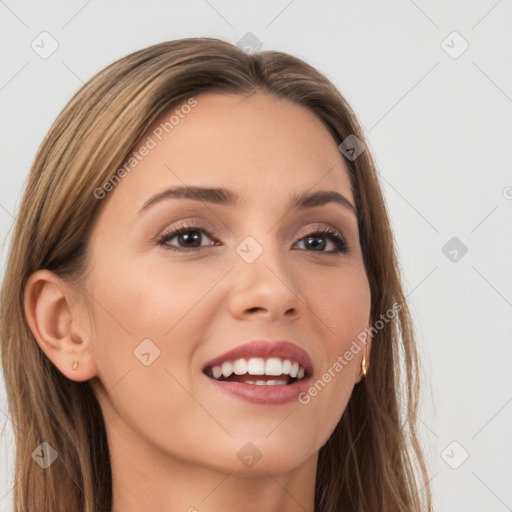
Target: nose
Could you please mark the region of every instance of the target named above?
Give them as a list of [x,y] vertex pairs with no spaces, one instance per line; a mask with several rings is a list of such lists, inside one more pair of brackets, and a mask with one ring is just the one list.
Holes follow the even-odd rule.
[[305,306],[305,302],[299,293],[296,276],[291,268],[284,263],[282,258],[277,253],[266,249],[255,261],[249,263],[240,258],[236,263],[231,275],[232,283],[229,301],[229,308],[231,313],[235,318],[243,320],[254,318],[262,318],[269,321],[275,321],[283,316],[290,320],[294,320],[300,316]]

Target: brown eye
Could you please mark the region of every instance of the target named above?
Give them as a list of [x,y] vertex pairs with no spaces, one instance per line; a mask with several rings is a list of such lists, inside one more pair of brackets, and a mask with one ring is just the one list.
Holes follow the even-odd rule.
[[[201,245],[205,233],[211,240],[211,236],[209,232],[203,228],[195,226],[185,226],[172,230],[171,232],[165,233],[159,238],[158,243],[167,249],[176,250],[198,249],[206,245]],[[168,243],[175,238],[177,241],[173,244]],[[207,244],[206,246],[212,245],[214,244]]]

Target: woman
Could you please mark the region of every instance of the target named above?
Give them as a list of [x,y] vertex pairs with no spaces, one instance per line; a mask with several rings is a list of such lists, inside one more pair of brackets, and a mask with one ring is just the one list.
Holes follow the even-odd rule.
[[2,363],[16,442],[14,510],[85,511],[239,510],[294,511],[418,511],[431,509],[427,473],[415,430],[418,364],[412,327],[400,280],[390,227],[374,165],[354,113],[335,87],[319,72],[297,58],[276,51],[248,55],[235,46],[213,38],[191,38],[158,44],[124,57],[93,77],[70,101],[55,122],[36,155],[18,217],[2,291]]

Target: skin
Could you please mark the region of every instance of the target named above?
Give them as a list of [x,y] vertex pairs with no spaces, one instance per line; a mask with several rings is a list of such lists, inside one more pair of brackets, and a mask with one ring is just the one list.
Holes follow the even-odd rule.
[[[370,291],[361,253],[356,215],[347,208],[333,203],[296,212],[288,207],[290,195],[305,191],[336,190],[354,205],[347,165],[326,128],[309,110],[293,103],[258,92],[248,96],[208,93],[196,96],[198,104],[105,198],[90,241],[87,272],[74,287],[45,269],[32,274],[26,289],[26,315],[38,343],[62,374],[75,381],[91,380],[105,417],[113,470],[114,512],[178,510],[313,511],[318,451],[338,424],[355,384],[359,382],[363,349],[306,405],[294,402],[275,406],[254,405],[218,391],[201,371],[210,359],[252,339],[290,340],[308,352],[314,364],[314,382],[347,350],[357,335],[369,325]],[[169,187],[186,185],[226,187],[241,195],[241,206],[224,206],[183,199],[166,199],[137,214],[148,198]],[[212,236],[201,233],[201,248],[180,252],[167,250],[156,241],[163,232],[183,224],[211,229]],[[347,253],[327,254],[337,248],[329,237],[324,248],[310,248],[306,236],[317,228],[329,227],[342,234],[350,248]],[[264,250],[251,265],[238,255],[236,247],[250,235]],[[133,353],[143,339],[151,339],[161,354],[147,367]],[[261,452],[261,459],[252,467],[245,466],[236,455],[249,441]],[[180,249],[184,243],[176,237],[167,242]],[[79,369],[72,370],[72,361],[79,360]]]

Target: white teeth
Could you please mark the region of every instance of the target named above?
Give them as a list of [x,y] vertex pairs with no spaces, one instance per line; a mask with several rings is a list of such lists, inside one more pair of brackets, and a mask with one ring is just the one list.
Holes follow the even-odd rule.
[[214,366],[212,369],[212,373],[214,378],[218,380],[223,373],[222,367],[220,366]]
[[247,360],[245,359],[238,359],[234,361],[233,366],[233,370],[236,375],[243,375],[248,372],[247,371],[248,367]]
[[233,372],[233,365],[229,362],[224,362],[222,365],[222,373],[224,376],[225,377],[229,377]]
[[[305,370],[299,364],[288,359],[283,360],[277,357],[271,357],[267,359],[256,357],[247,359],[242,358],[231,361],[226,361],[219,365],[211,366],[211,373],[213,377],[218,380],[222,377],[227,378],[233,374],[238,375],[262,375],[275,376],[288,375],[293,378],[303,379],[305,375]],[[267,381],[257,381],[247,381],[247,383],[251,383],[267,382]],[[272,380],[268,381],[273,383],[276,381]]]
[[278,376],[282,374],[282,367],[281,360],[278,358],[268,358],[265,364],[265,374],[267,375]]
[[268,380],[267,383],[267,385],[286,385],[286,382],[281,381],[277,380]]
[[250,358],[248,362],[248,368],[247,370],[250,375],[261,375],[265,374],[265,362],[263,358]]
[[262,380],[258,380],[256,381],[246,381],[246,384],[252,384],[264,386],[265,385],[286,385],[286,383],[282,381],[274,380],[270,380],[266,381]]

